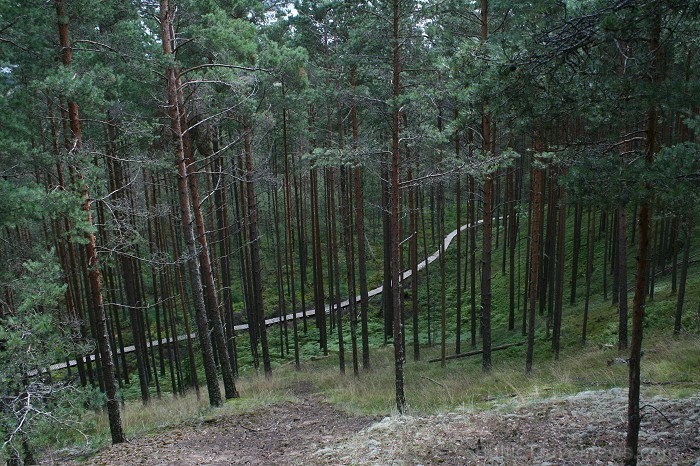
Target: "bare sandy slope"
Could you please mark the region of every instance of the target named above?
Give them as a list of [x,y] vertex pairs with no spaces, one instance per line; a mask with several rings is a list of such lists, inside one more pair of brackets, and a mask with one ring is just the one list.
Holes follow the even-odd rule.
[[[206,422],[176,427],[157,435],[135,439],[128,443],[107,448],[83,463],[56,459],[53,464],[126,465],[223,465],[238,464],[261,465],[422,465],[434,464],[457,465],[548,465],[619,464],[623,456],[626,416],[626,390],[614,389],[530,402],[510,401],[486,412],[455,412],[423,417],[410,416],[378,418],[349,415],[336,409],[308,390],[298,393],[299,401],[278,403],[250,413],[219,418]],[[700,393],[693,397],[681,400],[655,398],[643,400],[640,465],[700,465]]]
[[[604,391],[584,392],[577,395],[526,403],[513,401],[487,412],[456,412],[424,417],[387,418],[351,438],[314,453],[314,458],[320,464],[335,464],[412,465],[416,464],[483,465],[543,465],[620,464],[624,454],[627,390],[614,389]],[[653,465],[687,464],[700,466],[700,395],[683,400],[643,399],[640,464]]]

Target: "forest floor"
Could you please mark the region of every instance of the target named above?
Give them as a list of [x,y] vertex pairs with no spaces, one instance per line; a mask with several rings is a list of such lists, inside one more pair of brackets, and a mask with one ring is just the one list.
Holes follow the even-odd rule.
[[[350,415],[330,405],[308,384],[302,384],[292,392],[298,401],[276,403],[248,413],[222,417],[176,427],[151,436],[132,439],[127,443],[106,448],[84,461],[54,459],[44,464],[137,465],[224,465],[237,464],[260,465],[423,465],[434,464],[457,465],[596,465],[619,464],[623,457],[625,436],[627,391],[622,389],[583,392],[575,395],[527,401],[515,398],[493,401],[490,411],[465,409],[428,416],[401,416],[379,417]],[[643,398],[640,440],[640,465],[700,465],[700,392],[685,399]]]

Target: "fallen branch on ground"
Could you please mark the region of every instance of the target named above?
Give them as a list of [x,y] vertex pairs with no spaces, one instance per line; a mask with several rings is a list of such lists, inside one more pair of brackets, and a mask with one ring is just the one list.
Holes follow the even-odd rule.
[[[445,357],[445,360],[450,360],[482,354],[484,350],[474,350],[464,353],[456,354]],[[496,351],[506,349],[512,347],[521,346],[525,344],[525,342],[519,342],[493,347],[492,346],[491,351]],[[442,361],[442,358],[429,359],[428,362],[437,362]]]

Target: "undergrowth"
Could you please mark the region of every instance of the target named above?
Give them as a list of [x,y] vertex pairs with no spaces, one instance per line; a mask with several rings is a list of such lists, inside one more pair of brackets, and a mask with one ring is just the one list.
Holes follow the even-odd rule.
[[[527,401],[546,397],[614,387],[627,387],[628,367],[615,358],[626,358],[628,350],[617,350],[617,307],[603,299],[600,280],[594,280],[591,295],[587,342],[581,342],[581,326],[583,310],[583,279],[579,276],[579,293],[575,305],[564,305],[560,359],[555,360],[545,325],[545,317],[538,314],[533,373],[525,375],[525,345],[492,353],[493,367],[489,373],[482,372],[480,355],[450,360],[442,368],[440,362],[427,362],[440,356],[439,335],[439,270],[435,262],[430,268],[431,296],[429,301],[425,289],[420,291],[421,315],[420,328],[421,360],[413,361],[410,308],[407,304],[405,386],[409,414],[421,415],[447,411],[488,409],[505,400]],[[390,339],[385,345],[378,298],[371,302],[370,340],[371,368],[353,374],[350,347],[349,324],[345,324],[346,374],[339,373],[337,332],[329,332],[329,356],[324,356],[318,345],[318,333],[311,318],[306,336],[299,321],[301,370],[297,371],[290,352],[281,357],[278,343],[271,347],[275,363],[272,377],[268,378],[253,368],[246,337],[238,338],[241,370],[237,383],[241,396],[215,409],[209,408],[205,386],[198,395],[193,390],[183,396],[170,395],[167,379],[162,381],[163,395],[144,406],[137,398],[137,383],[125,389],[121,416],[128,437],[154,434],[175,425],[201,422],[208,418],[252,411],[268,404],[294,398],[294,389],[302,383],[314,386],[319,395],[347,412],[358,414],[389,415],[396,413],[393,347]],[[671,290],[668,276],[657,278],[654,299],[646,303],[642,369],[643,393],[647,396],[683,397],[698,393],[700,389],[700,326],[696,306],[700,299],[700,275],[694,267],[689,273],[682,334],[671,335],[676,296]],[[107,417],[101,410],[84,412],[81,433],[62,431],[37,439],[37,444],[45,449],[75,448],[90,452],[109,443]],[[507,277],[497,273],[493,282],[494,294],[493,345],[525,341],[520,329],[521,314],[517,313],[515,330],[507,331]],[[456,308],[453,282],[447,295],[447,354],[455,353]],[[470,297],[467,290],[463,296],[462,351],[470,351]],[[454,250],[447,250],[447,277],[454,276]],[[269,342],[280,342],[279,326],[270,329]],[[427,309],[431,309],[431,331],[428,335]],[[482,342],[477,338],[477,350]]]

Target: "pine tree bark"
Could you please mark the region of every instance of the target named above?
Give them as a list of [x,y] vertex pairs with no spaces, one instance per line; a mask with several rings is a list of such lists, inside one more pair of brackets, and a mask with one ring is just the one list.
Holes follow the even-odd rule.
[[[483,209],[482,244],[481,313],[482,359],[482,371],[489,371],[492,365],[491,358],[491,302],[492,298],[491,283],[493,216],[493,198],[494,182],[492,173],[486,173],[483,185]],[[484,102],[482,121],[483,152],[485,156],[490,157],[492,152],[491,141],[491,118],[488,112],[488,102]],[[488,0],[481,0],[481,41],[485,43],[488,38],[488,15],[489,5]]]
[[440,301],[441,323],[441,366],[446,367],[447,345],[447,337],[446,333],[447,327],[446,282],[445,240],[444,242],[445,232],[445,203],[444,184],[441,180],[438,187],[437,201],[438,213],[438,236],[440,240],[438,249],[439,253],[440,285]]
[[244,128],[244,145],[246,172],[246,180],[249,236],[254,305],[253,310],[256,316],[258,337],[261,345],[264,371],[267,377],[271,376],[272,371],[267,336],[267,330],[265,320],[262,277],[262,264],[260,254],[260,240],[258,226],[258,214],[254,180],[254,167],[252,155],[252,140],[250,127],[247,123]]
[[[409,217],[410,221],[409,230],[410,228],[409,250],[411,273],[412,318],[413,332],[413,356],[415,361],[420,360],[419,321],[418,290],[418,212],[416,204],[417,193],[417,189],[414,183],[411,183],[408,196],[409,198]],[[409,180],[412,180],[412,172],[409,170]]]
[[249,223],[250,217],[248,213],[246,172],[245,167],[245,156],[238,157],[238,169],[240,182],[238,184],[238,190],[234,190],[234,194],[238,194],[238,202],[235,203],[238,211],[236,217],[240,220],[237,238],[241,252],[239,260],[240,264],[241,276],[243,280],[244,298],[247,319],[251,353],[255,369],[258,370],[260,361],[258,349],[258,332],[257,315],[255,311],[255,301],[252,281],[251,262],[250,258]]
[[581,338],[582,344],[585,344],[587,339],[587,331],[589,311],[591,282],[593,269],[595,240],[595,211],[591,206],[588,213],[587,230],[588,239],[587,240],[587,258],[585,280],[585,288],[584,307]]
[[[116,444],[126,441],[122,426],[118,402],[116,394],[116,385],[110,340],[102,294],[101,280],[96,245],[96,238],[94,234],[88,232],[86,248],[89,271],[89,278],[92,300],[91,304],[97,325],[96,337],[101,364],[102,376],[105,386],[105,393],[107,397],[107,409],[112,443]],[[55,0],[60,45],[62,49],[62,63],[65,68],[70,68],[72,61],[72,51],[69,36],[69,20],[62,0]],[[68,104],[72,145],[72,151],[80,152],[82,146],[82,132],[78,106],[76,102],[71,100]],[[81,178],[82,186],[83,211],[88,224],[92,225],[92,210],[89,195],[89,188],[85,180]]]
[[[432,346],[434,341],[432,323],[432,315],[431,311],[432,307],[429,264],[426,261],[425,266],[425,287],[427,307],[426,317],[427,319],[427,329],[428,345]],[[423,249],[423,256],[428,258],[427,235],[425,217],[424,200],[424,195],[418,186],[417,193],[419,206],[421,225]]]
[[[390,238],[385,237],[385,241],[391,244],[391,288],[393,319],[393,333],[396,393],[396,403],[399,414],[403,414],[406,409],[406,401],[404,391],[404,370],[405,354],[403,332],[403,318],[401,310],[400,287],[399,279],[400,275],[399,244],[399,205],[400,201],[399,180],[399,168],[400,164],[399,151],[400,109],[397,101],[401,94],[401,43],[399,34],[400,12],[400,0],[393,0],[392,5],[393,14],[392,19],[393,75],[392,95],[394,100],[394,106],[392,118],[392,131],[391,182],[391,219]],[[384,294],[388,295],[386,287]]]
[[[385,290],[390,290],[392,286],[391,281],[392,273],[391,269],[392,251],[390,242],[385,241],[383,245],[383,256],[384,260],[383,267],[384,273],[383,284],[382,303],[384,322],[384,340],[386,344],[393,333],[393,311],[394,307],[393,302],[393,295]],[[390,170],[382,163],[381,190],[382,220],[383,232],[384,238],[390,238],[392,234],[391,213],[391,198],[389,178],[390,176]]]
[[[358,275],[360,291],[360,313],[362,341],[362,353],[363,369],[368,370],[370,366],[369,341],[368,318],[368,290],[366,260],[365,243],[364,210],[364,199],[362,181],[362,170],[359,159],[356,159],[353,171],[354,177],[354,202],[356,226],[358,264]],[[351,107],[352,141],[353,150],[357,150],[359,146],[359,121],[357,113],[357,107],[354,99]],[[351,67],[351,86],[354,94],[356,88],[356,66]]]
[[470,176],[469,181],[469,190],[468,221],[470,225],[469,234],[469,246],[470,290],[470,344],[472,348],[476,347],[477,320],[476,301],[476,210],[476,184],[474,176]]
[[[456,287],[456,305],[455,354],[461,353],[462,314],[462,233],[461,226],[462,219],[461,212],[462,208],[461,175],[457,175],[455,190],[456,200],[455,200],[457,232],[456,239],[456,246],[455,250],[456,254],[456,269],[455,273]],[[456,137],[455,148],[456,156],[459,160],[460,145],[459,140],[459,133]]]
[[674,335],[680,334],[682,327],[682,316],[686,290],[690,253],[690,246],[692,234],[692,214],[688,212],[685,215],[684,221],[681,222],[681,227],[684,234],[683,256],[681,265],[680,276],[678,287],[674,324]]
[[618,344],[618,349],[622,350],[627,349],[628,343],[628,319],[627,266],[627,246],[626,242],[627,232],[626,205],[622,204],[618,206],[617,258],[618,289],[619,297],[618,301],[619,307]]
[[[176,163],[178,171],[178,194],[183,232],[185,239],[187,267],[195,303],[195,314],[208,389],[210,406],[219,406],[222,402],[217,378],[212,345],[209,335],[208,322],[196,247],[196,240],[191,209],[190,195],[188,186],[184,144],[182,139],[184,133],[181,125],[182,103],[177,95],[181,85],[176,68],[168,67],[166,71],[167,82],[168,110],[171,126],[171,131],[176,147]],[[171,7],[169,0],[160,0],[160,11],[161,39],[165,56],[174,54],[174,34],[173,17],[174,11]]]
[[[225,398],[230,399],[239,397],[236,387],[228,351],[228,347],[219,309],[219,301],[217,297],[211,258],[204,219],[201,206],[202,202],[199,190],[197,175],[195,171],[194,149],[192,145],[192,139],[188,130],[182,137],[185,149],[185,162],[187,169],[187,180],[191,198],[196,230],[196,238],[199,245],[199,266],[205,298],[208,322],[212,332],[214,348],[217,352],[219,363],[223,377]],[[200,148],[204,150],[204,155],[212,155],[208,141],[201,141]],[[183,115],[181,123],[183,127],[187,122]]]
[[[641,354],[645,308],[645,300],[647,289],[649,250],[649,243],[651,235],[651,207],[649,203],[650,196],[642,196],[639,209],[637,257],[635,291],[633,300],[632,319],[632,325],[629,366],[628,419],[626,441],[625,466],[636,466],[638,459],[638,449],[639,431],[641,419],[640,412],[640,394]],[[652,60],[650,72],[652,83],[658,84],[660,80],[660,50],[661,19],[660,6],[656,5],[653,14],[654,23],[649,48]],[[658,113],[657,103],[651,102],[647,117],[645,161],[647,167],[653,163],[657,147],[658,119]],[[652,188],[647,185],[647,191]]]
[[326,316],[324,311],[325,305],[325,292],[323,282],[323,267],[321,247],[320,218],[320,212],[318,194],[318,168],[312,168],[310,176],[311,189],[312,243],[312,256],[314,279],[314,306],[316,310],[316,324],[319,331],[319,348],[323,351],[324,355],[328,353],[326,321]]
[[[126,301],[129,311],[131,329],[134,345],[142,403],[147,404],[150,398],[146,365],[146,352],[144,345],[143,328],[140,324],[140,312],[142,307],[136,292],[136,285],[137,273],[133,255],[126,253],[119,254],[119,264],[122,274],[123,284],[126,296]],[[122,164],[119,158],[115,157],[109,166],[113,181],[113,190],[115,194],[115,198],[121,205],[114,209],[119,242],[127,243],[131,240],[126,236],[129,229],[127,216],[125,212],[126,207],[125,182]],[[111,141],[116,137],[114,130],[116,122],[110,117],[108,128],[108,137]]]
[[[349,299],[348,311],[350,320],[351,341],[353,372],[355,376],[359,376],[359,358],[357,340],[357,309],[355,275],[354,269],[353,234],[353,221],[350,194],[352,188],[350,180],[350,176],[349,169],[341,165],[340,170],[341,196],[341,211],[343,227],[344,247]],[[339,336],[342,332],[342,328],[339,324],[338,328]]]
[[575,207],[574,220],[572,255],[572,266],[570,286],[571,286],[570,295],[570,305],[573,306],[576,301],[577,288],[578,268],[581,243],[582,215],[583,209],[580,203],[576,203]]
[[535,338],[535,320],[538,289],[539,260],[540,250],[540,228],[542,220],[541,216],[542,212],[541,208],[543,194],[542,190],[544,170],[534,167],[535,179],[533,190],[533,216],[531,232],[530,272],[528,323],[527,348],[526,359],[526,373],[531,373],[533,362]]
[[564,284],[565,256],[566,232],[566,201],[567,197],[564,188],[560,186],[558,221],[558,232],[556,242],[556,274],[554,286],[555,297],[553,321],[552,345],[555,355],[555,359],[559,359],[561,335],[563,308]]
[[515,326],[516,298],[515,285],[516,277],[515,273],[516,269],[516,252],[518,223],[518,219],[515,213],[516,196],[515,175],[513,167],[508,167],[507,172],[507,184],[509,187],[510,195],[508,201],[508,239],[509,261],[509,311],[508,330],[514,330]]
[[[287,109],[285,105],[283,108],[283,139],[284,161],[285,204],[285,219],[287,239],[287,260],[289,265],[290,275],[290,292],[293,318],[292,319],[295,366],[297,370],[300,370],[300,362],[298,332],[296,289],[295,285],[296,281],[294,255],[295,245],[294,228],[292,218],[292,196],[290,174],[290,160],[287,118]],[[282,88],[283,99],[286,97],[284,84]]]

